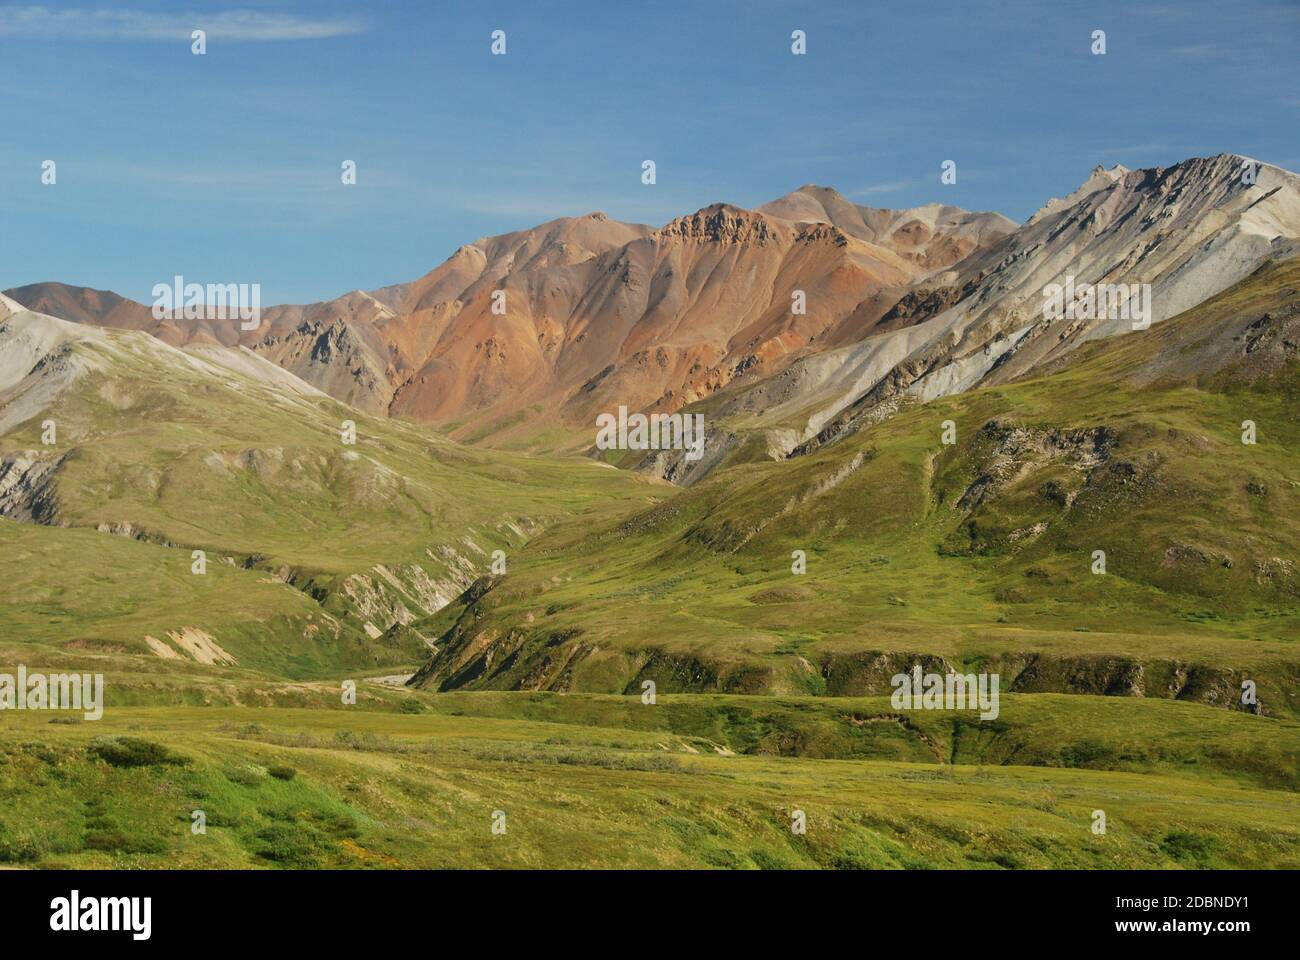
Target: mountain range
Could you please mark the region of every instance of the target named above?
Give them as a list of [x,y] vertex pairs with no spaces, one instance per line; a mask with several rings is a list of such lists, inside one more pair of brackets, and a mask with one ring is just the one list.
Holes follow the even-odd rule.
[[[102,719],[6,709],[0,718],[0,865],[212,867],[591,866],[809,867],[1296,867],[1300,751],[1300,193],[1296,174],[1230,154],[1144,170],[1102,169],[1022,223],[936,204],[894,212],[855,205],[830,188],[807,186],[753,210],[717,203],[654,228],[587,214],[468,244],[419,280],[318,303],[264,308],[256,331],[230,321],[155,320],[150,304],[50,281],[0,294],[0,662],[47,674],[105,674]],[[597,416],[618,410],[704,417],[704,452],[594,449]],[[951,709],[900,711],[890,696],[894,677],[915,670],[1000,678],[998,717]],[[1151,321],[1045,309],[1053,286],[1137,285]],[[791,834],[791,810],[807,812],[807,835]],[[488,824],[509,815],[508,841]],[[190,832],[200,808],[209,833]]]
[[[717,204],[656,229],[613,221],[598,212],[464,245],[442,264],[417,281],[369,294],[357,290],[327,303],[270,308],[257,331],[245,333],[228,324],[155,321],[147,307],[111,294],[46,282],[10,291],[11,297],[34,310],[66,319],[150,332],[176,346],[204,342],[247,346],[337,398],[359,408],[442,425],[455,424],[460,435],[518,429],[519,412],[532,408],[530,421],[553,416],[570,425],[585,424],[614,400],[638,408],[677,409],[724,386],[747,370],[780,368],[799,356],[859,339],[910,284],[1013,229],[1005,218],[937,206],[898,212],[855,207],[830,190],[808,187],[757,212]],[[792,316],[790,290],[805,289],[812,306],[804,316]],[[493,292],[505,291],[503,314],[493,313]]]
[[[421,279],[369,293],[354,291],[327,302],[266,308],[259,329],[243,332],[233,323],[155,320],[148,307],[112,293],[46,282],[5,291],[23,306],[67,320],[149,332],[175,346],[198,343],[244,346],[358,409],[439,425],[457,438],[511,443],[544,432],[552,448],[578,445],[598,412],[616,407],[673,412],[733,388],[717,412],[758,412],[783,431],[777,445],[796,445],[900,392],[931,396],[1023,375],[1091,338],[1119,332],[1117,321],[1042,322],[1042,289],[1071,275],[1080,283],[1151,283],[1155,321],[1176,314],[1244,277],[1262,261],[1292,254],[1300,228],[1300,191],[1295,174],[1261,163],[1253,184],[1242,183],[1242,158],[1224,155],[1149,170],[1098,169],[1064,199],[1051,199],[1021,227],[995,213],[972,213],[937,204],[897,212],[861,207],[828,188],[809,185],[752,211],[718,203],[654,229],[589,214],[467,244]],[[791,311],[796,290],[804,295],[806,313]],[[492,312],[495,291],[504,291],[503,313]],[[562,441],[548,425],[569,428]]]
[[[165,550],[203,550],[266,606],[239,613],[239,587],[196,608],[185,577],[168,612],[154,612],[144,583],[117,584],[134,598],[123,618],[74,616],[92,642],[157,653],[169,637],[208,636],[238,662],[299,662],[298,673],[341,662],[399,663],[434,653],[420,682],[622,689],[657,659],[655,642],[584,591],[617,581],[616,569],[716,582],[719,560],[767,581],[789,564],[773,560],[838,531],[870,501],[880,512],[861,521],[921,569],[943,556],[992,637],[1026,594],[1031,558],[1114,538],[1110,483],[1149,484],[1151,513],[1122,516],[1152,534],[1123,578],[1165,631],[1180,619],[1181,602],[1154,602],[1144,591],[1169,589],[1256,624],[1239,600],[1290,601],[1296,584],[1285,523],[1234,538],[1167,515],[1179,496],[1213,516],[1213,491],[1191,480],[1196,455],[1262,412],[1219,410],[1227,396],[1251,396],[1257,411],[1273,410],[1295,349],[1292,263],[1300,236],[1300,177],[1232,154],[1146,170],[1098,169],[1072,194],[1046,202],[1025,224],[937,204],[894,212],[855,205],[830,188],[807,186],[751,211],[719,203],[653,228],[589,214],[467,244],[420,280],[320,303],[266,308],[255,331],[231,321],[156,320],[150,307],[111,293],[47,282],[7,290],[0,308],[0,517],[112,534]],[[786,644],[786,604],[736,597],[739,620],[719,607],[708,618],[716,642],[693,641],[684,660],[713,677],[743,647],[739,670],[762,688],[795,684],[761,651]],[[707,451],[593,451],[595,416],[622,406],[641,412],[700,412],[708,425]],[[1127,319],[1046,316],[1042,291],[1063,282],[1149,284],[1152,329],[1134,334]],[[1218,456],[1252,478],[1242,511],[1292,494],[1286,462],[1253,473],[1237,444]],[[885,637],[838,620],[824,598],[805,610],[816,644],[856,649]],[[552,568],[575,618],[508,603],[555,587],[532,578]],[[747,581],[753,595],[819,597],[818,575],[797,589]],[[1082,585],[1047,574],[1064,606],[1090,603]],[[1139,383],[1146,397],[1116,420],[1101,396],[1132,396]],[[1006,653],[1024,656],[1052,632],[1040,621]],[[503,578],[488,562],[498,552],[527,566]],[[941,420],[958,429],[953,446],[931,448]],[[848,557],[822,589],[855,583]],[[681,598],[725,607],[731,590],[718,583],[710,598]],[[1267,434],[1285,436],[1293,420],[1273,414]],[[834,670],[828,659],[801,656],[815,675]],[[887,604],[878,625],[913,616]],[[1076,395],[1086,370],[1099,396]],[[354,447],[338,440],[346,423],[359,434]],[[41,619],[52,641],[66,627]]]

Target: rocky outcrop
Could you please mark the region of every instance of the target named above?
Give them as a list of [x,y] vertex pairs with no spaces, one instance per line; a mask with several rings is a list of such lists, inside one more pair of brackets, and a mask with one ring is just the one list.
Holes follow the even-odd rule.
[[29,451],[0,457],[0,516],[14,520],[54,525],[58,523],[59,512],[55,478],[58,471],[72,453],[58,455]]
[[[651,680],[657,693],[724,693],[754,695],[808,692],[807,685],[796,687],[774,665],[758,660],[721,659],[702,653],[688,654],[660,649],[608,652],[576,688],[574,668],[600,652],[600,646],[580,630],[534,631],[525,625],[505,630],[482,624],[482,611],[471,611],[438,644],[435,654],[407,683],[418,688],[443,691],[463,689],[530,690],[604,692],[640,695]],[[1300,664],[1275,664],[1264,670],[1249,671],[1185,661],[1098,655],[1062,656],[1036,652],[1008,653],[971,663],[924,652],[866,651],[826,653],[814,667],[824,682],[823,694],[835,697],[890,696],[894,690],[894,678],[919,666],[924,673],[987,673],[999,676],[999,694],[1047,693],[1176,699],[1263,715],[1292,715],[1300,706],[1294,694]],[[1241,703],[1244,681],[1259,682],[1258,703]]]
[[691,215],[678,218],[654,233],[655,238],[692,240],[716,243],[752,243],[761,247],[773,239],[774,233],[771,223],[763,216],[724,204],[715,204]]

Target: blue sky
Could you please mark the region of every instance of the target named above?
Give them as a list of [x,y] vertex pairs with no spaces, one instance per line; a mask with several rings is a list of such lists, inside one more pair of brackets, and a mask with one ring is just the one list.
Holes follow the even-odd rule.
[[[1071,191],[1097,163],[1147,167],[1229,150],[1300,171],[1300,1],[1138,2],[709,2],[393,2],[71,2],[0,4],[0,289],[48,279],[109,289],[148,302],[150,287],[179,273],[194,282],[260,282],[264,303],[312,301],[419,277],[465,241],[599,209],[618,219],[657,224],[718,200],[753,207],[809,182],[833,186],[858,203],[893,208],[940,201],[1024,219],[1048,197]],[[207,29],[207,55],[191,54],[190,30]],[[490,33],[506,30],[507,55],[491,56]],[[793,29],[807,31],[807,55],[789,52]],[[940,185],[940,163],[957,162],[958,183]],[[359,165],[355,187],[339,182],[344,159]],[[1090,34],[1106,30],[1107,55],[1092,56]],[[41,163],[57,162],[57,184],[41,185]],[[657,184],[640,183],[645,158],[657,162]]]

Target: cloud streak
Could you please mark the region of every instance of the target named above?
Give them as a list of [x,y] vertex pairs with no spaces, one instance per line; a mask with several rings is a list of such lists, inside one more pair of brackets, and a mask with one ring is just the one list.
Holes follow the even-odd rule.
[[323,39],[356,34],[366,31],[366,25],[357,19],[341,17],[318,18],[240,10],[211,13],[176,14],[124,9],[54,9],[40,5],[0,8],[0,35],[126,41],[162,41],[189,40],[192,30],[203,29],[209,38],[230,41],[270,41]]
[[852,196],[866,196],[899,192],[919,185],[925,182],[920,178],[911,178],[860,187],[850,192]]

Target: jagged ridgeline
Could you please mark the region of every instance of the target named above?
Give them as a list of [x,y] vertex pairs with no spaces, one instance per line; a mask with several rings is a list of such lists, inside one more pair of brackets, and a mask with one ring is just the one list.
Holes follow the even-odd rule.
[[1153,322],[1174,316],[1246,277],[1259,263],[1293,254],[1300,231],[1300,181],[1291,171],[1225,154],[1150,169],[1097,168],[1076,191],[1048,202],[1024,223],[938,204],[892,211],[853,204],[831,188],[809,185],[752,211],[718,203],[657,228],[617,222],[599,213],[562,219],[463,246],[430,273],[413,282],[315,304],[266,308],[259,329],[241,332],[238,324],[154,319],[149,308],[109,293],[45,282],[7,292],[30,309],[70,320],[150,331],[170,344],[241,344],[352,407],[435,425],[460,441],[531,451],[592,452],[596,417],[624,406],[637,413],[704,413],[713,436],[702,460],[686,462],[683,454],[628,455],[617,463],[687,484],[725,463],[801,452],[844,430],[871,423],[908,398],[930,399],[1026,375],[1093,338],[1127,330],[1126,318],[1044,318],[1043,289],[1072,277],[1079,284],[1149,284]]

